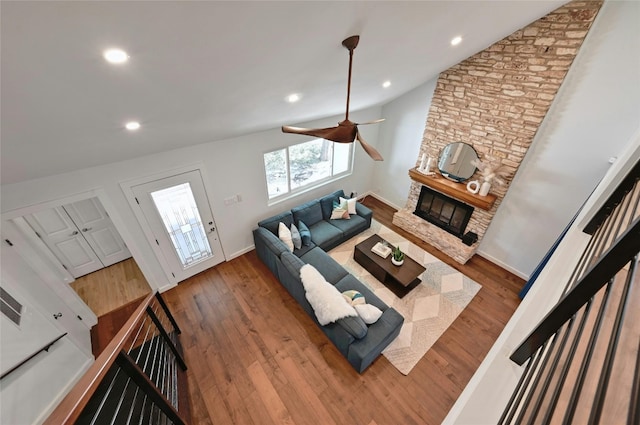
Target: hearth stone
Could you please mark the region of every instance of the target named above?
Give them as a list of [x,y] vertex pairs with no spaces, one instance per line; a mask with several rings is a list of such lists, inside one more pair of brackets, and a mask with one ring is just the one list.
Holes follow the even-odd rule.
[[407,231],[438,249],[459,263],[464,264],[474,255],[477,249],[477,244],[470,246],[465,245],[459,238],[451,234],[415,215],[412,210],[405,209],[401,209],[394,214],[392,223]]

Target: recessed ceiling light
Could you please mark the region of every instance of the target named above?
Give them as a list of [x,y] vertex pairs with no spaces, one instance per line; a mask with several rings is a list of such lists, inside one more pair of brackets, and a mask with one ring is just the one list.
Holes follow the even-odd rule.
[[387,80],[388,81],[383,82],[382,86],[385,88],[386,88],[390,87],[391,83],[391,82]]
[[460,36],[455,36],[451,41],[451,45],[454,46],[455,46],[461,43],[462,39],[462,37]]
[[294,103],[300,100],[301,96],[301,95],[295,93],[288,96],[287,96],[286,100],[290,103]]
[[104,51],[103,55],[105,59],[110,63],[117,64],[126,63],[129,57],[128,54],[124,51],[120,49],[109,49]]
[[125,127],[126,129],[132,131],[138,130],[141,126],[139,122],[133,121],[125,123]]

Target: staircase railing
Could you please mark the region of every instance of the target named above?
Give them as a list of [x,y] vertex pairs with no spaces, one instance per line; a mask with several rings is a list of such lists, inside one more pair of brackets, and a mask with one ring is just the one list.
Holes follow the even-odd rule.
[[186,368],[179,339],[180,330],[159,292],[148,296],[72,390],[67,395],[44,423],[53,425],[66,424],[188,424],[190,417],[186,379]]
[[610,197],[600,211],[585,228],[584,232],[592,235],[565,289],[564,296],[511,355],[510,359],[520,365],[527,363],[518,385],[500,419],[500,424],[577,423],[583,424],[612,423],[640,424],[640,300],[640,275],[637,271],[640,254],[640,163],[638,163]]

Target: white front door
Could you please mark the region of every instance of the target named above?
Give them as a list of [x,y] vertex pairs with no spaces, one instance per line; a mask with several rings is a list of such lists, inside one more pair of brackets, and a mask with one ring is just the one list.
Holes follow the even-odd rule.
[[70,218],[63,207],[57,207],[40,211],[23,217],[68,271],[76,278],[100,269],[104,267],[100,260],[80,231]]
[[199,169],[173,176],[138,185],[132,187],[136,202],[139,206],[148,224],[152,234],[148,235],[150,243],[158,246],[164,258],[159,260],[167,273],[178,282],[225,261],[206,192]]
[[104,268],[131,257],[131,253],[129,251],[98,198],[92,198],[68,204],[63,207],[76,225],[104,266]]

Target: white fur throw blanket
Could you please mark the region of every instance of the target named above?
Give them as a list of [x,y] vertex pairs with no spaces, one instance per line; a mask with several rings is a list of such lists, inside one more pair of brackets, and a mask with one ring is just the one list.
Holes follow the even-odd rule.
[[357,312],[344,298],[337,288],[330,283],[326,281],[316,268],[306,263],[300,270],[300,276],[306,292],[305,296],[314,310],[318,322],[323,326],[336,321],[344,317],[357,316]]

